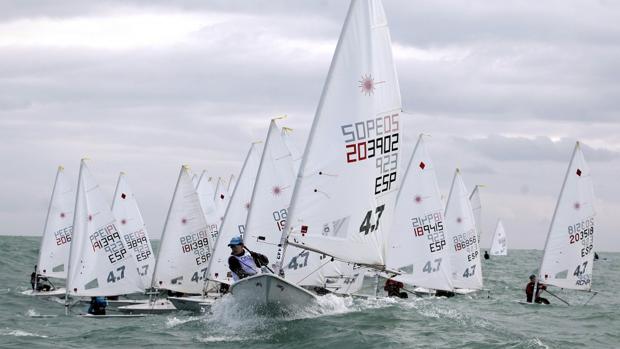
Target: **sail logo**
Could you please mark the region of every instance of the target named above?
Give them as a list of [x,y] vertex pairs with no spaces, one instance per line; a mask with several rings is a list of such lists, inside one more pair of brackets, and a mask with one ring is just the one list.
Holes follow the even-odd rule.
[[362,75],[361,80],[358,81],[359,85],[357,86],[360,88],[360,92],[367,96],[373,95],[376,88],[376,85],[381,84],[386,82],[384,81],[375,81],[371,74],[364,74],[366,75]]

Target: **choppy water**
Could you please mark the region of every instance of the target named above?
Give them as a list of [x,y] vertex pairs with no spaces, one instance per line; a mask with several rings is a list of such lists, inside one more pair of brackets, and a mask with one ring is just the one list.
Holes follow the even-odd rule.
[[[528,276],[538,265],[541,251],[510,251],[508,257],[497,257],[483,263],[485,285],[491,292],[482,292],[472,297],[465,296],[448,299],[421,298],[404,300],[366,300],[331,297],[323,297],[318,305],[288,318],[270,318],[249,313],[225,299],[214,307],[211,314],[203,315],[180,314],[132,319],[114,319],[98,320],[64,316],[62,303],[22,296],[20,292],[29,288],[29,276],[37,255],[39,238],[0,237],[0,348],[101,348],[105,347],[194,348],[357,348],[576,348],[620,348],[620,296],[616,292],[620,287],[620,253],[600,253],[601,258],[608,258],[595,264],[594,287],[602,292],[586,306],[565,306],[550,297],[554,305],[549,307],[521,305],[513,301],[523,298],[523,288]],[[584,303],[590,294],[557,290],[558,294],[575,304]],[[58,318],[32,318],[38,314],[58,314]]]

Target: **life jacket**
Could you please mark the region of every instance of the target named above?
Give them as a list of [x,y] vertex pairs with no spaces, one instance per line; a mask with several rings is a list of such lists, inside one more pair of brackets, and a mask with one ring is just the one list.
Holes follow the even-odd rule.
[[[252,255],[248,251],[244,251],[244,254],[240,256],[232,255],[234,257],[238,260],[243,270],[246,274],[253,275],[257,274],[259,270],[255,263]],[[233,279],[235,282],[239,280],[239,278],[236,273],[232,272]]]

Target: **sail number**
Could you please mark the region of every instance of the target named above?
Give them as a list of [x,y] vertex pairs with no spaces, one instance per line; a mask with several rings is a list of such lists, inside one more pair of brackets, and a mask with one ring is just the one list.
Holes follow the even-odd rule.
[[277,210],[271,213],[274,220],[279,231],[283,230],[286,224],[287,213],[287,209],[280,209],[282,210]]
[[378,174],[375,180],[375,194],[379,194],[391,190],[394,182],[396,182],[397,178],[399,143],[399,114],[395,113],[354,123],[342,125],[341,130],[345,144],[346,163],[352,163],[361,162],[366,160],[375,158],[375,164]]
[[427,239],[430,241],[429,248],[431,253],[441,251],[446,245],[445,235],[443,231],[444,227],[443,228],[442,216],[441,212],[434,212],[421,217],[415,217],[411,219],[412,223],[414,236],[419,237],[426,235]]
[[385,205],[380,205],[375,210],[376,215],[375,224],[372,224],[373,210],[369,210],[366,214],[360,226],[360,233],[364,233],[364,235],[368,235],[371,232],[378,230],[381,217],[385,207]]
[[453,237],[454,247],[455,251],[459,251],[467,248],[473,246],[477,246],[477,238],[475,234],[467,239],[467,234],[460,234]]
[[54,234],[56,241],[57,246],[60,246],[65,244],[71,242],[72,236],[73,227],[69,226],[61,229],[55,232]]
[[119,261],[124,260],[127,255],[127,251],[115,224],[111,223],[95,231],[90,237],[91,246],[94,253],[98,250],[102,249],[108,253],[108,260],[113,264]]
[[139,229],[139,230],[124,236],[127,248],[131,249],[138,262],[144,261],[150,258],[153,254],[150,247],[145,231],[143,229]]
[[209,243],[209,233],[205,230],[200,230],[199,232],[179,237],[183,253],[188,253],[192,252],[196,256],[195,259],[196,265],[200,265],[209,261],[209,259],[211,256],[211,251]]

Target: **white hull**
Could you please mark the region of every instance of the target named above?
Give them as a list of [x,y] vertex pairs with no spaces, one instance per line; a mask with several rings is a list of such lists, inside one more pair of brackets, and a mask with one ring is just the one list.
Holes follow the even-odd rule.
[[172,303],[166,299],[157,299],[157,300],[150,302],[139,304],[118,307],[119,311],[126,314],[164,314],[178,311]]
[[542,303],[529,302],[520,300],[518,301],[514,301],[516,302],[523,305],[547,305]]
[[66,292],[66,288],[59,288],[49,291],[42,291],[26,290],[20,293],[23,295],[39,297],[64,297]]
[[199,297],[168,297],[168,300],[174,305],[176,309],[185,311],[198,312],[204,312],[210,308],[217,298],[206,296],[208,297],[197,296]]
[[454,293],[460,295],[465,295],[469,294],[480,291],[476,289],[474,289],[458,288],[454,290]]
[[231,285],[230,291],[234,298],[240,303],[258,307],[267,306],[272,306],[290,308],[300,308],[316,302],[316,296],[308,291],[281,278],[272,274],[259,274],[238,281]]
[[100,319],[111,318],[140,318],[145,317],[145,315],[127,314],[109,314],[103,315],[83,314],[78,315],[81,317],[88,318]]

